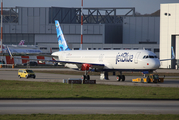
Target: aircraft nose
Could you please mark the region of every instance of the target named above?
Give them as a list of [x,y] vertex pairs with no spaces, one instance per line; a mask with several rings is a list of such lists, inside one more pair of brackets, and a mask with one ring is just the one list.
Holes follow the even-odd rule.
[[158,69],[160,66],[160,61],[158,60],[154,60],[153,63],[152,67],[155,69]]
[[156,60],[155,64],[156,68],[159,68],[160,66],[160,61],[158,60]]
[[158,69],[160,66],[160,61],[156,59],[155,60],[151,60],[147,62],[147,68],[152,69]]

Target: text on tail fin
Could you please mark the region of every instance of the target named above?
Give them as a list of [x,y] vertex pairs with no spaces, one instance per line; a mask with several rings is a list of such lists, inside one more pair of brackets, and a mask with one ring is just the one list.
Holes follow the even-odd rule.
[[58,20],[55,20],[55,23],[57,35],[58,43],[59,47],[59,51],[63,51],[70,50],[67,44],[62,31]]

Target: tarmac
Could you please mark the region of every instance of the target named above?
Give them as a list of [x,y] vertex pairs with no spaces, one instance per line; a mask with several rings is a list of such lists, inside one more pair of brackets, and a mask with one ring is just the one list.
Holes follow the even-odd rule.
[[[99,75],[92,75],[90,76],[91,80],[96,80],[96,84],[102,84],[115,85],[119,85],[136,86],[144,86],[161,87],[179,87],[179,74],[179,70],[169,69],[158,69],[154,72],[161,73],[174,73],[178,74],[178,76],[165,76],[164,82],[162,83],[134,83],[133,84],[132,79],[140,77],[140,78],[144,76],[126,76],[126,80],[124,82],[120,81],[120,82],[116,80],[116,76],[109,76],[109,80],[101,80],[99,79]],[[63,82],[64,79],[70,79],[68,78],[75,79],[81,79],[83,73],[80,75],[70,75],[60,74],[46,73],[42,73],[36,72],[36,79],[28,78],[30,79],[22,78],[18,78],[17,73],[17,72],[19,68],[13,68],[15,69],[9,68],[0,68],[0,79],[3,80],[12,80],[29,81],[33,81],[50,82]],[[43,71],[47,70],[54,71],[74,71],[74,70],[63,68],[30,68],[33,70]]]

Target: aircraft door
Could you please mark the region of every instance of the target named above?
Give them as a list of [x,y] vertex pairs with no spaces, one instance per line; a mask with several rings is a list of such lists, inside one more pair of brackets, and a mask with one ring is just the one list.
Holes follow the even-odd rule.
[[138,58],[140,54],[140,52],[137,52],[134,59],[134,63],[137,64],[138,64]]

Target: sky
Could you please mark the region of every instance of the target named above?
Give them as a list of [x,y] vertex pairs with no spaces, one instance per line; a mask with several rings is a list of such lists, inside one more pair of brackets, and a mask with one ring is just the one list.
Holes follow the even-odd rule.
[[[179,3],[179,0],[83,0],[83,5],[84,9],[86,7],[135,7],[135,11],[138,12],[142,14],[149,14],[154,12],[160,9],[160,4],[165,3]],[[14,7],[18,6],[23,7],[81,7],[81,0],[3,0],[3,6],[6,7]]]

